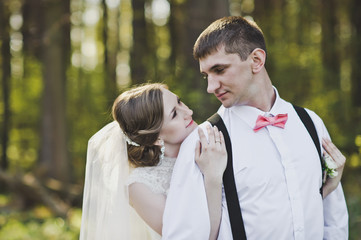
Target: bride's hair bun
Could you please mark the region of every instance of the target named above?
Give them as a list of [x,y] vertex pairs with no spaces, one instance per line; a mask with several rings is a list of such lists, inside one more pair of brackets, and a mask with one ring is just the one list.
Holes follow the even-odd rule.
[[[128,152],[129,162],[135,167],[158,165],[160,153],[160,146],[154,144],[158,138],[163,122],[164,109],[163,104],[163,96],[162,89],[167,89],[166,85],[156,83],[151,84],[146,84],[127,91],[118,96],[114,102],[112,110],[113,117],[119,124],[122,130],[127,137],[136,144],[128,144]],[[133,146],[137,144],[140,146]]]

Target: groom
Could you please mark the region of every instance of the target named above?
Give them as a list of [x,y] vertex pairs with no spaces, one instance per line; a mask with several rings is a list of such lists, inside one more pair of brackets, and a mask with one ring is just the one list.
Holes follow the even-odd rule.
[[[310,136],[292,105],[281,98],[272,83],[265,68],[266,56],[266,47],[262,32],[255,23],[240,17],[225,17],[214,22],[200,35],[194,46],[194,56],[199,62],[201,72],[208,81],[207,92],[215,95],[222,104],[218,112],[224,121],[231,139],[233,159],[233,171],[247,239],[286,239],[348,239],[348,213],[341,184],[324,199],[319,190],[322,186],[321,166],[318,153]],[[195,130],[182,144],[174,170],[163,219],[163,239],[194,239],[199,240],[208,239],[210,226],[202,175],[194,162],[194,151],[188,150],[194,148],[198,136]],[[218,239],[227,240],[233,239],[225,196],[222,196],[222,217]],[[316,128],[319,139],[330,137],[322,121],[314,112],[307,110]],[[270,125],[256,127],[256,120],[260,117],[284,117],[283,127]],[[202,123],[202,127],[210,123]]]

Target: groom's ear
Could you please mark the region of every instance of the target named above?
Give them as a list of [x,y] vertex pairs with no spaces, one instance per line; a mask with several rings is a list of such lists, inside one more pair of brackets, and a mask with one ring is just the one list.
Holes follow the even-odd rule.
[[261,71],[261,70],[264,66],[266,59],[266,55],[265,51],[259,48],[255,48],[257,49],[254,49],[250,55],[250,56],[252,59],[252,63],[251,68],[252,66],[252,71],[253,73],[257,73]]

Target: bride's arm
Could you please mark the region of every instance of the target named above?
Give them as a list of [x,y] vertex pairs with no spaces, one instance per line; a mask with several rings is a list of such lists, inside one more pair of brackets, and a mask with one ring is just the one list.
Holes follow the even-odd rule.
[[129,185],[129,199],[130,203],[135,210],[142,219],[156,232],[161,235],[162,229],[162,219],[165,206],[166,199],[165,195],[153,193],[145,184],[135,182]]
[[333,178],[327,177],[326,181],[323,187],[323,198],[326,198],[328,194],[329,194],[336,189],[339,184],[340,183],[346,159],[344,156],[338,149],[331,141],[327,139],[323,139],[322,144],[323,147],[326,153],[330,156],[337,167],[336,169],[338,173],[338,175]]
[[209,239],[217,239],[221,220],[222,208],[222,177],[227,164],[227,153],[223,136],[216,127],[207,126],[208,138],[208,142],[202,130],[199,127],[198,134],[199,132],[200,142],[196,145],[195,159],[204,177],[204,183],[206,192],[208,208],[210,219],[211,230],[210,232]]
[[[216,239],[218,235],[219,227],[221,219],[222,189],[222,178],[227,162],[227,155],[223,135],[215,128],[207,127],[209,139],[209,144],[202,130],[199,131],[200,141],[197,145],[195,155],[195,159],[204,177],[204,181],[210,218],[211,230],[209,239]],[[132,206],[143,220],[154,230],[161,235],[163,223],[162,219],[164,211],[166,199],[166,195],[153,193],[145,184],[135,182],[129,185],[129,199]]]

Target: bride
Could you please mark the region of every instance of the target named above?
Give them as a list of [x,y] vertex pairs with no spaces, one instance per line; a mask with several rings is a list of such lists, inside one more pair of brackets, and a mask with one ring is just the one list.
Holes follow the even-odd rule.
[[[87,157],[83,204],[83,212],[80,239],[160,239],[162,228],[162,218],[173,168],[181,143],[197,126],[192,117],[193,112],[174,94],[163,84],[147,84],[122,93],[115,101],[112,110],[115,121],[107,125],[93,136],[89,141]],[[193,151],[196,151],[196,162],[203,174],[211,225],[210,239],[216,239],[221,216],[222,178],[226,166],[227,158],[223,136],[216,128],[207,127],[208,141],[203,131],[199,131],[200,141]],[[136,209],[136,214],[130,206]]]

